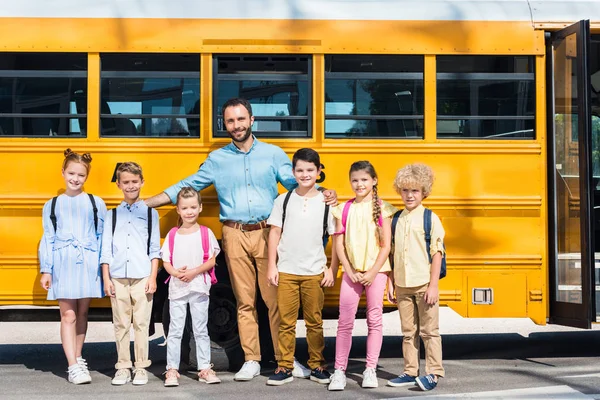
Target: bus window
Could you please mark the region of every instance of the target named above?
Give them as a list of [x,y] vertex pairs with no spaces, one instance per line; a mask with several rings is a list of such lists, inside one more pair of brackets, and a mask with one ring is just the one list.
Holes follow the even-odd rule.
[[325,135],[329,138],[423,138],[423,109],[424,105],[423,82],[424,56],[368,55],[330,55],[325,57]]
[[21,137],[84,137],[86,133],[85,115],[87,111],[87,55],[79,53],[0,53],[0,136]]
[[214,99],[214,137],[227,137],[223,124],[221,107],[231,97],[241,97],[250,101],[255,119],[252,129],[256,136],[269,138],[290,137],[306,138],[311,136],[310,116],[312,92],[310,83],[312,79],[311,73],[312,57],[307,55],[214,55],[214,89],[217,94]]
[[535,139],[535,89],[534,58],[530,56],[437,56],[437,138],[504,139]]
[[101,102],[100,107],[101,137],[199,137],[200,133],[200,57],[196,54],[101,54]]

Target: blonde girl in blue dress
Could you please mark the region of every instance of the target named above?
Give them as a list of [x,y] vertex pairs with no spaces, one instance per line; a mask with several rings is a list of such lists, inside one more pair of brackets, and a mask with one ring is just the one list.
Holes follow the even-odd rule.
[[45,204],[43,208],[43,227],[44,233],[40,243],[39,254],[41,276],[40,285],[48,291],[47,300],[58,300],[61,317],[60,331],[62,344],[68,363],[68,381],[75,384],[90,383],[91,379],[86,362],[82,357],[82,349],[87,329],[88,309],[92,298],[103,298],[99,253],[106,207],[102,199],[96,196],[86,194],[82,189],[90,170],[91,157],[89,153],[79,154],[67,149],[64,153],[65,157],[62,168],[62,173],[66,186],[65,192]]

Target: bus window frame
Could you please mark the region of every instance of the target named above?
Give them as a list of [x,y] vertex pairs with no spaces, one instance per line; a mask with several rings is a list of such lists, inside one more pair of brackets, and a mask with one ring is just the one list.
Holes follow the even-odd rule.
[[[212,117],[212,121],[211,140],[218,140],[229,139],[229,135],[226,130],[219,130],[218,125],[219,121],[222,117],[217,110],[223,105],[218,103],[219,81],[258,81],[262,80],[275,81],[307,81],[307,116],[257,116],[253,109],[254,122],[267,121],[280,121],[307,120],[307,131],[268,131],[263,130],[257,131],[252,131],[255,136],[260,139],[268,139],[275,140],[279,139],[312,140],[315,138],[313,127],[313,108],[314,104],[313,93],[314,78],[313,67],[314,54],[303,54],[307,58],[307,74],[294,74],[282,72],[264,73],[227,73],[219,74],[218,69],[219,57],[245,56],[246,54],[232,54],[212,53],[213,62],[212,75],[212,102],[213,106]],[[264,56],[278,56],[274,54],[253,54],[257,57]]]

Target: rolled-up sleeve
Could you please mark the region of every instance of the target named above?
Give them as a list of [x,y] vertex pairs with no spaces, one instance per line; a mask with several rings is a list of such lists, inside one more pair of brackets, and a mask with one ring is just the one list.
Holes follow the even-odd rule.
[[103,230],[101,246],[100,259],[100,264],[106,264],[111,265],[113,262],[112,245],[113,241],[112,232],[112,212],[106,214],[105,223],[111,228]]
[[149,257],[152,261],[152,259],[160,259],[160,239],[159,218],[159,214],[154,208],[152,211],[152,227],[151,234],[152,234],[149,252]]
[[444,242],[445,232],[440,219],[435,213],[432,213],[432,227],[431,238],[430,255],[433,257],[439,251],[443,256],[445,253]]
[[169,197],[172,203],[176,205],[177,195],[183,187],[192,187],[194,190],[199,191],[209,186],[214,183],[214,163],[210,155],[202,165],[201,165],[198,171],[192,175],[171,186],[164,191]]
[[53,272],[53,248],[55,237],[55,231],[50,218],[51,200],[44,205],[42,214],[43,234],[39,247],[38,253],[40,264],[40,272],[52,274]]
[[281,148],[277,148],[274,154],[274,165],[276,166],[277,174],[277,181],[283,185],[288,191],[297,188],[297,182],[293,174],[292,168],[292,164],[289,158]]

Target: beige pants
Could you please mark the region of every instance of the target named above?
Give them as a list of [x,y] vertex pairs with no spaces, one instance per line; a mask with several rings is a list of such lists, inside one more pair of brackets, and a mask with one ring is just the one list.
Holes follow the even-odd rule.
[[135,364],[135,368],[146,368],[150,366],[152,362],[148,359],[149,337],[149,326],[153,301],[153,294],[145,294],[145,289],[148,278],[139,279],[111,278],[115,289],[115,297],[111,298],[111,302],[113,317],[113,323],[115,331],[118,360],[114,367],[117,369],[132,368],[130,348],[130,330],[133,319],[134,335],[134,342]]
[[241,346],[245,354],[245,361],[260,361],[261,357],[256,307],[257,293],[257,281],[260,293],[269,311],[269,319],[274,351],[276,359],[281,359],[278,345],[279,313],[277,303],[277,287],[268,285],[267,274],[268,263],[267,258],[267,244],[269,232],[268,228],[254,231],[246,232],[239,229],[223,226],[222,236],[224,250],[232,286],[237,302],[238,326]]
[[402,347],[405,365],[404,373],[413,376],[417,376],[419,371],[419,336],[423,341],[425,350],[426,366],[426,374],[434,374],[443,377],[445,373],[442,363],[442,352],[441,337],[439,333],[439,302],[433,305],[426,304],[423,297],[429,284],[417,287],[409,288],[396,287],[396,293],[401,323],[402,332],[404,336]]

